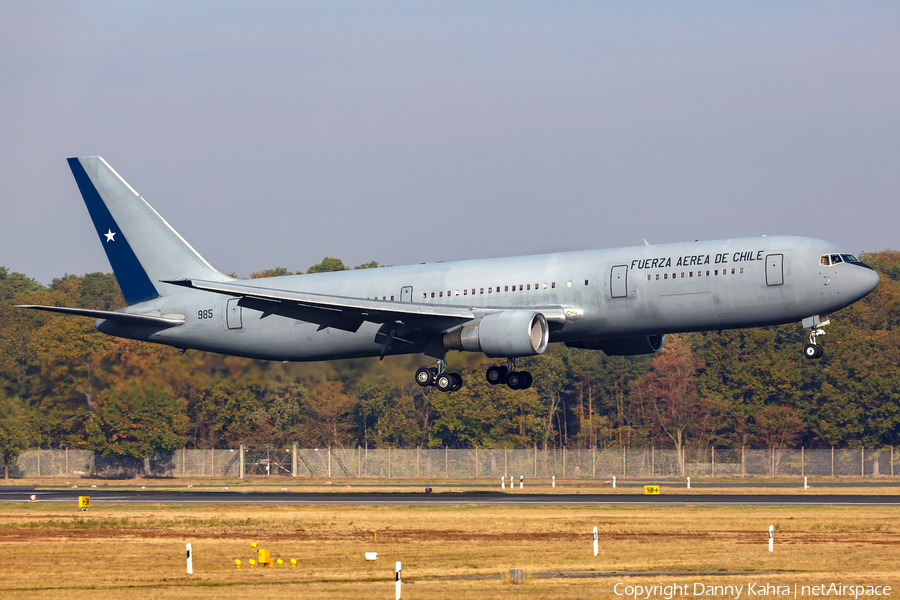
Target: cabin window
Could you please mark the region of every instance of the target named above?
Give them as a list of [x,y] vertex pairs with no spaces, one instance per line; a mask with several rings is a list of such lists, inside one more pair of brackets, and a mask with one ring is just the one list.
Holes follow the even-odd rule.
[[715,270],[714,273],[714,275],[718,275],[718,270]]
[[555,289],[556,285],[555,282],[551,282],[551,288],[554,289]]
[[534,285],[534,289],[536,290],[540,289],[538,283],[535,283]]
[[395,298],[393,294],[390,298],[392,302],[393,300],[394,302],[394,298]]
[[431,292],[431,298],[434,298],[435,297],[435,293],[433,292]]
[[651,279],[651,275],[648,274],[647,277],[647,281],[650,281]]
[[740,268],[739,271],[740,274],[743,274],[744,270],[744,268]]
[[588,286],[589,282],[589,280],[587,279],[584,280],[584,285],[587,286]]
[[463,292],[464,297],[466,294],[467,296],[468,290],[468,289],[464,289]]
[[684,278],[685,277],[685,273],[683,272],[681,272],[681,278]]
[[656,274],[655,277],[656,280],[659,280],[659,274]]
[[542,289],[547,289],[547,284],[545,281],[542,285]]
[[480,292],[480,294],[484,294],[484,288],[479,288]]
[[443,297],[443,291],[440,291],[439,293],[439,297]]
[[458,290],[459,289],[455,290],[455,296],[459,296],[460,295],[460,291]]
[[708,269],[706,272],[706,276],[710,276],[710,272]]
[[523,291],[523,286],[521,283],[518,287],[519,291]]
[[489,294],[492,293],[492,287],[490,287],[489,286],[488,291]]
[[731,270],[731,274],[735,274],[735,268],[732,268]]
[[527,284],[526,286],[526,290],[530,290],[531,288],[531,284]]
[[471,295],[475,295],[476,291],[475,288],[472,288],[471,291]]
[[694,273],[693,272],[689,272],[689,277],[693,277],[694,275]]
[[668,273],[664,274],[664,279],[668,279],[668,274],[666,274]]
[[567,282],[567,287],[572,287],[572,281],[570,280],[568,281]]
[[427,293],[423,292],[423,299],[427,299]]

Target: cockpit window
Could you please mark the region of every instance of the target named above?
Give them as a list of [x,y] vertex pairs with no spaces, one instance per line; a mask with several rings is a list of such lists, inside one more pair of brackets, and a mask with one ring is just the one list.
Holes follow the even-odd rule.
[[846,254],[841,255],[841,256],[845,262],[859,262],[858,257],[857,259],[854,255]]
[[844,262],[843,261],[840,255],[836,254],[831,254],[831,259],[832,265],[835,265],[839,263]]
[[822,255],[820,259],[820,265],[823,266],[830,266],[831,263],[829,255]]

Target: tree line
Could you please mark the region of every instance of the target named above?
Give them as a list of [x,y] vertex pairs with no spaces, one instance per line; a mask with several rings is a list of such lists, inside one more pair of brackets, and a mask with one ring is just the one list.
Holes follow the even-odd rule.
[[[893,333],[900,318],[900,252],[891,250],[862,255],[881,275],[881,284],[869,297],[835,314],[827,329],[825,358],[807,361],[801,351],[807,334],[798,324],[742,330],[670,335],[662,351],[653,356],[611,357],[600,352],[553,345],[543,355],[518,361],[534,375],[535,386],[523,392],[486,384],[484,370],[496,362],[475,354],[449,353],[448,361],[466,380],[463,390],[445,395],[416,385],[411,374],[428,360],[423,355],[310,363],[268,362],[172,348],[105,336],[94,329],[92,320],[12,308],[14,304],[40,304],[112,310],[125,305],[113,274],[64,275],[47,286],[0,266],[0,459],[6,467],[24,447],[85,448],[101,454],[140,458],[184,447],[283,446],[295,442],[304,446],[433,447],[666,447],[678,450],[715,447],[885,447],[900,443],[900,347]],[[306,270],[310,273],[348,269],[341,260],[329,257]],[[283,267],[252,273],[251,278],[293,274]],[[378,268],[373,261],[355,268]]]

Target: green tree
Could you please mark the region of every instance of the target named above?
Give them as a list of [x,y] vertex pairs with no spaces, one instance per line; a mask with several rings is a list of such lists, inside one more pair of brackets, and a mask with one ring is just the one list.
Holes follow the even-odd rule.
[[20,273],[14,272],[10,273],[6,267],[0,266],[0,304],[13,304],[18,295],[31,293],[41,291],[45,289],[40,283]]
[[0,458],[4,471],[4,479],[9,479],[9,468],[16,460],[20,453],[35,442],[35,433],[33,419],[26,405],[19,398],[6,398],[0,391],[0,412],[3,416],[0,420]]
[[251,273],[250,277],[251,279],[275,277],[286,276],[298,274],[302,274],[301,271],[294,273],[283,267],[277,267],[275,268]]
[[325,257],[321,262],[310,267],[307,272],[310,274],[319,273],[341,271],[350,270],[340,259],[331,257]]
[[374,261],[369,261],[371,262],[364,263],[355,267],[354,266],[354,270],[368,269],[372,269],[380,267],[379,266],[378,262]]
[[162,390],[132,384],[120,389],[108,389],[101,393],[94,413],[87,423],[87,442],[89,449],[104,456],[114,456],[138,459],[146,459],[159,454],[170,454],[183,445],[185,433],[189,424],[185,412],[185,402]]

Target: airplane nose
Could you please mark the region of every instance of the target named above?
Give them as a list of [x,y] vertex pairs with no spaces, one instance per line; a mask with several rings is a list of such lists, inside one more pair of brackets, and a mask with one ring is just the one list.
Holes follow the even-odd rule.
[[875,290],[879,283],[880,279],[877,272],[869,267],[864,267],[866,268],[857,269],[856,278],[856,285],[858,293],[858,297],[861,298]]

